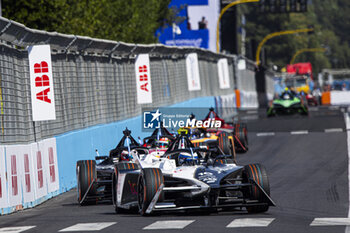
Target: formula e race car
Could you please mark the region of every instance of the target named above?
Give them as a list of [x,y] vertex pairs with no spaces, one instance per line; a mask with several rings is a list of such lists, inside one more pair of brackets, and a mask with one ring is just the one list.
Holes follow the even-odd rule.
[[218,147],[209,149],[195,147],[186,134],[177,135],[176,140],[170,144],[169,148],[165,154],[159,158],[147,153],[146,148],[142,150],[138,148],[131,150],[129,160],[121,160],[115,166],[115,173],[113,178],[112,199],[116,213],[126,209],[137,209],[141,215],[147,215],[155,212],[197,209],[210,211],[215,210],[230,210],[245,207],[249,213],[266,212],[270,207],[275,205],[270,196],[269,182],[265,168],[259,164],[251,164],[244,166],[239,166],[234,163],[231,155],[225,155]]
[[147,148],[167,148],[171,141],[175,140],[175,137],[161,124],[159,128],[156,128],[153,132],[151,136],[144,138],[143,142],[143,146]]
[[295,92],[291,91],[285,91],[278,97],[280,98],[275,99],[270,106],[267,111],[267,115],[268,117],[277,115],[290,114],[299,113],[302,115],[308,115],[308,108],[304,103],[304,102]]
[[[79,204],[91,204],[100,201],[111,201],[112,195],[112,178],[114,174],[115,163],[126,160],[131,150],[137,150],[142,151],[144,146],[148,148],[146,153],[151,153],[153,156],[158,157],[164,154],[168,146],[163,144],[168,144],[175,139],[165,128],[159,128],[161,129],[156,129],[150,137],[145,138],[143,146],[142,146],[130,135],[130,131],[127,129],[123,131],[124,135],[116,147],[110,151],[109,156],[96,156],[94,160],[81,160],[77,162],[76,169],[77,180],[78,200]],[[95,161],[102,161],[98,163]]]
[[194,145],[199,146],[211,144],[212,142],[217,140],[221,149],[222,149],[225,154],[230,154],[234,156],[236,152],[240,153],[244,153],[248,151],[248,137],[247,128],[246,124],[242,123],[228,123],[224,121],[224,119],[220,118],[214,110],[214,109],[210,107],[209,112],[203,122],[210,120],[220,121],[222,127],[216,128],[181,128],[180,131],[184,131],[190,135],[191,140]]

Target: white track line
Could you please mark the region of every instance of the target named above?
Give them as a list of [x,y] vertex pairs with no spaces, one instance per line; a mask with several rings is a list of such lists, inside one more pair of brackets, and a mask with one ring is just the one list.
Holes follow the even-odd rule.
[[3,233],[7,232],[6,233],[12,232],[10,233],[19,233],[33,228],[37,226],[20,226],[18,227],[8,227],[0,228],[0,232]]
[[273,136],[276,134],[273,132],[266,132],[262,133],[259,133],[255,134],[259,137],[264,136]]
[[349,226],[350,224],[350,218],[315,218],[311,224],[309,225],[312,226]]
[[143,228],[145,230],[165,229],[182,229],[184,228],[195,221],[196,220],[172,220],[170,221],[157,221]]
[[290,133],[293,135],[299,135],[308,134],[308,131],[306,130],[302,130],[298,131],[291,131]]
[[97,223],[79,223],[69,227],[63,229],[58,232],[63,232],[80,231],[99,231],[112,225],[116,224],[116,222],[101,222]]
[[324,130],[326,134],[327,133],[332,133],[339,132],[343,132],[343,129],[341,128],[329,128],[331,129],[326,129]]
[[275,218],[244,218],[240,219],[236,219],[226,226],[226,228],[233,228],[250,227],[265,227],[269,226],[274,219]]

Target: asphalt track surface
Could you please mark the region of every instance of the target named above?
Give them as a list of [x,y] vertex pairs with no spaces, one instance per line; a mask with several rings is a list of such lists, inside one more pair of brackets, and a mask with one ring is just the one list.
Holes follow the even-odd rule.
[[[220,232],[279,232],[293,233],[300,232],[331,233],[346,232],[346,225],[336,226],[329,222],[322,226],[314,225],[316,218],[347,218],[349,209],[349,195],[347,134],[343,113],[337,109],[320,108],[310,112],[309,117],[293,116],[287,116],[272,118],[263,117],[249,121],[249,153],[238,155],[238,163],[242,165],[252,163],[259,163],[265,166],[269,175],[271,190],[271,196],[276,203],[277,207],[271,207],[267,213],[257,214],[248,214],[244,209],[231,212],[221,212],[208,215],[203,215],[199,213],[170,213],[148,217],[143,217],[135,213],[115,214],[112,205],[102,204],[91,206],[79,206],[76,201],[76,189],[50,200],[35,208],[0,217],[0,232],[4,232],[4,227],[36,226],[23,232],[58,232],[77,224],[86,223],[94,223],[85,230],[77,225],[81,232],[90,232],[97,226],[101,226],[101,230],[95,232]],[[177,227],[180,229],[166,229],[166,227]],[[268,132],[271,134],[264,134],[257,136],[261,132]],[[158,223],[158,230],[156,225],[150,225]]]

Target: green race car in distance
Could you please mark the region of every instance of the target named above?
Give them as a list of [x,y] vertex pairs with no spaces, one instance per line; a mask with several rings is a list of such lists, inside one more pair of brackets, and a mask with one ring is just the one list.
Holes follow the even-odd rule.
[[308,109],[307,107],[301,99],[301,98],[291,91],[287,91],[282,93],[279,97],[279,98],[273,100],[272,104],[270,106],[267,111],[267,115],[268,117],[278,115],[282,115],[298,113],[302,115],[308,115]]

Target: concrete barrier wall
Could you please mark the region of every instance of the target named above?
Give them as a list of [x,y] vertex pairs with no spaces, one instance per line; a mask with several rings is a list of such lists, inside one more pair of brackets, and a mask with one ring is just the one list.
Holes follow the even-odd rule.
[[330,104],[333,105],[350,105],[350,91],[331,91],[330,94]]
[[257,92],[255,91],[241,91],[240,95],[241,99],[241,107],[244,108],[258,108],[259,106],[258,98],[257,96]]

